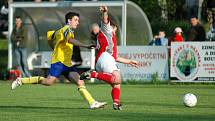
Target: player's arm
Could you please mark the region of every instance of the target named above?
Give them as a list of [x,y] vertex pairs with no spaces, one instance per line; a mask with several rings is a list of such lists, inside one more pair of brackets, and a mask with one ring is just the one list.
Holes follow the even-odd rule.
[[90,44],[92,45],[87,45],[82,43],[75,39],[69,39],[69,41],[68,39],[69,43],[71,43],[76,46],[88,48],[88,49],[95,48],[95,45]]
[[107,6],[101,6],[100,9],[101,15],[102,13],[101,22],[101,27],[100,28],[102,32],[105,32],[103,33],[107,35],[105,36],[112,36],[112,32],[113,32],[112,28],[110,24],[110,19],[108,15],[108,10]]
[[108,24],[109,22],[108,14],[108,10],[107,6],[101,6],[100,9],[100,11],[102,15],[102,20],[104,24]]
[[128,64],[137,68],[139,67],[138,64],[138,62],[134,60],[124,58],[120,57],[119,56],[116,60],[116,61],[121,63]]

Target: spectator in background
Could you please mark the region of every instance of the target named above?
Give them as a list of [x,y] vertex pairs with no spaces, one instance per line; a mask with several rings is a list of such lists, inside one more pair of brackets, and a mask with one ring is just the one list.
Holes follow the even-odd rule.
[[155,35],[153,39],[153,41],[152,39],[149,43],[149,45],[155,46],[156,45],[161,45],[161,42],[158,35]]
[[15,55],[16,59],[16,63],[18,67],[19,70],[21,71],[22,77],[31,77],[31,75],[28,70],[27,67],[27,52],[25,46],[24,35],[25,31],[22,25],[22,21],[20,17],[18,15],[15,19],[15,26],[12,32],[12,38],[11,36],[13,47],[13,52]]
[[172,36],[171,34],[170,37],[168,39],[168,47],[169,45],[168,52],[169,57],[170,59],[171,51],[171,47],[170,49],[171,45],[171,42],[183,42],[184,40],[182,34],[183,31],[182,30],[180,27],[176,27],[173,33],[172,32]]
[[207,17],[210,27],[209,31],[206,33],[206,36],[207,40],[211,41],[215,41],[215,10],[211,10],[213,11],[208,11],[208,16]]
[[149,44],[150,45],[154,45],[163,46],[167,46],[168,44],[168,40],[165,36],[165,32],[163,31],[159,31],[159,35],[155,35],[153,39]]
[[167,46],[168,44],[168,40],[165,36],[165,31],[159,31],[159,38],[161,42],[162,47],[163,46]]
[[176,27],[175,29],[172,37],[170,36],[169,40],[170,44],[172,42],[183,42],[184,40],[183,35],[182,37],[182,32],[183,32],[181,28],[180,27]]
[[215,1],[208,1],[207,6],[207,19],[209,23],[210,27],[209,31],[208,31],[206,36],[207,40],[211,41],[215,41]]
[[199,22],[198,18],[196,16],[192,16],[190,20],[191,24],[191,27],[188,29],[187,34],[187,40],[190,41],[199,41],[201,42],[206,40],[206,33],[203,27]]
[[176,27],[174,32],[175,34],[174,41],[177,42],[183,42],[184,40],[183,35],[182,37],[182,32],[183,32],[181,28],[180,27]]

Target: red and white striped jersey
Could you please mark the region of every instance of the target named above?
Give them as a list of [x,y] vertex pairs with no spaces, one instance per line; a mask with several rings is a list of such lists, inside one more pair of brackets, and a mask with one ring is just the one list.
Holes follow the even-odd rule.
[[104,24],[102,21],[101,28],[101,29],[99,33],[98,32],[97,41],[97,48],[98,52],[96,58],[96,62],[103,52],[107,52],[111,54],[114,58],[116,61],[117,55],[117,40],[115,34],[113,32],[112,28],[110,24],[110,21],[108,24]]

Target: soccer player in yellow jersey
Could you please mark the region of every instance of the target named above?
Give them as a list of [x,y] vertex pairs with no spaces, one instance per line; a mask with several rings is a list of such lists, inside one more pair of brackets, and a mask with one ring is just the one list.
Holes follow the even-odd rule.
[[106,102],[99,102],[94,100],[94,99],[88,91],[85,86],[83,80],[80,80],[80,76],[77,72],[76,68],[72,66],[71,60],[73,51],[73,45],[89,48],[93,47],[93,45],[86,45],[80,42],[75,39],[73,30],[76,29],[79,23],[79,14],[74,12],[70,12],[65,15],[65,17],[66,25],[63,27],[54,32],[49,32],[47,33],[49,37],[51,36],[56,41],[52,55],[52,63],[50,68],[48,77],[46,78],[38,76],[37,77],[23,78],[17,78],[11,85],[12,89],[14,89],[19,86],[26,84],[39,83],[48,86],[54,84],[57,79],[61,74],[65,76],[69,81],[73,81],[77,84],[79,93],[80,93],[89,104],[90,109],[103,108],[106,104]]

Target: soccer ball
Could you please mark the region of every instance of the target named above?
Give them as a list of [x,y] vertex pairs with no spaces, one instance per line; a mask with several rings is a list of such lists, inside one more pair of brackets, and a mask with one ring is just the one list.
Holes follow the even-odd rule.
[[194,94],[190,93],[188,93],[183,96],[183,101],[184,105],[188,107],[192,107],[196,106],[197,102],[197,98]]

